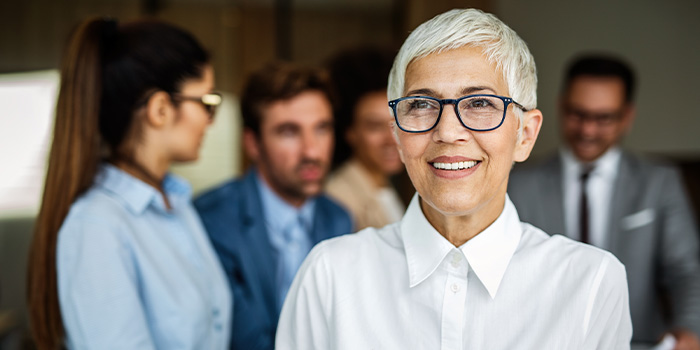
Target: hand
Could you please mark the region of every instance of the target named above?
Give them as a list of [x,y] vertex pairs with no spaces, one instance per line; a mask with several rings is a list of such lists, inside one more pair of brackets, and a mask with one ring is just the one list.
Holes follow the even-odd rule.
[[700,350],[700,340],[696,334],[686,329],[677,329],[670,332],[676,339],[676,344],[673,350]]

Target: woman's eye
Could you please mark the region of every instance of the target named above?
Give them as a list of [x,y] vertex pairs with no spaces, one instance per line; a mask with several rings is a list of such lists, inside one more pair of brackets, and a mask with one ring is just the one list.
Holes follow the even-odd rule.
[[470,108],[483,108],[492,107],[493,105],[491,102],[486,99],[477,99],[475,100],[471,100],[468,104]]
[[419,100],[417,101],[413,101],[410,106],[413,109],[429,109],[434,107],[427,101],[423,101]]

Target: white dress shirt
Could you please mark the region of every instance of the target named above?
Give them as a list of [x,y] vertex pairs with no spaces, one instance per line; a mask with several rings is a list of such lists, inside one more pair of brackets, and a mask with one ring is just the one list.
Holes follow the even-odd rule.
[[[608,233],[608,222],[613,190],[618,171],[621,152],[618,148],[611,148],[594,162],[590,164],[593,168],[587,181],[587,194],[589,206],[589,243],[606,250],[609,246],[607,241]],[[560,153],[562,161],[563,173],[562,184],[563,188],[564,208],[566,235],[574,239],[580,239],[579,211],[581,192],[581,182],[580,178],[584,165],[578,161],[570,150],[564,148]]]
[[358,233],[325,241],[316,246],[304,262],[293,283],[283,308],[276,338],[276,349],[609,349],[628,349],[632,331],[624,266],[609,253],[594,247],[578,243],[562,236],[550,236],[529,224],[521,223],[512,202],[507,198],[503,212],[492,225],[457,249],[433,228],[425,218],[416,194],[402,220],[380,229],[368,228]]

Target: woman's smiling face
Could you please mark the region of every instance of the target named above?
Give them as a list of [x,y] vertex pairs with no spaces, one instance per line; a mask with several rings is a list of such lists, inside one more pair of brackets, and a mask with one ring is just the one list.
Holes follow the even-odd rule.
[[[503,124],[495,130],[481,132],[468,130],[460,123],[452,105],[446,105],[437,126],[429,132],[414,134],[396,130],[400,154],[415,188],[428,207],[423,206],[424,211],[435,211],[447,216],[463,216],[477,213],[486,214],[484,218],[494,220],[503,209],[508,178],[513,162],[526,159],[533,144],[523,144],[518,137],[519,119],[513,111],[516,106],[510,103]],[[407,67],[403,96],[429,96],[442,99],[453,99],[472,94],[491,94],[510,97],[508,87],[500,70],[487,61],[480,49],[468,46],[429,55],[414,61]]]

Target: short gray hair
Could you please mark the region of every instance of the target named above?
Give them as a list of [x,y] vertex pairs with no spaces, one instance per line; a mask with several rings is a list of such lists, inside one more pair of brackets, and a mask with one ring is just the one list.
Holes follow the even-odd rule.
[[[514,31],[493,15],[474,9],[454,9],[439,15],[422,24],[411,33],[402,46],[395,60],[389,76],[387,93],[390,100],[402,97],[405,81],[405,75],[408,65],[416,59],[432,54],[467,46],[471,46],[481,48],[490,63],[495,63],[497,67],[503,74],[512,98],[529,110],[536,108],[537,100],[536,92],[537,80],[535,62],[526,44]],[[522,119],[522,113],[517,113],[518,117]]]

